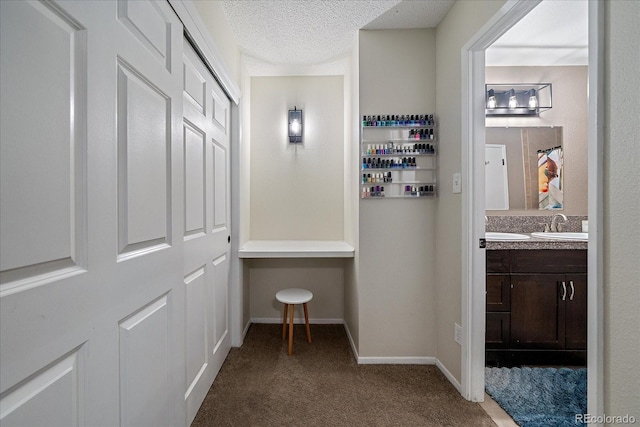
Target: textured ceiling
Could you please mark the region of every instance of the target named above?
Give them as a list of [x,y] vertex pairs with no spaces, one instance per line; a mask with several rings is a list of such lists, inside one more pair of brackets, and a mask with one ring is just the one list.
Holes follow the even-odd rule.
[[345,55],[353,48],[357,31],[362,28],[373,29],[406,28],[427,28],[437,26],[454,2],[453,0],[407,0],[403,2],[396,0],[223,0],[224,11],[243,54],[271,64],[295,66],[325,63]]
[[[245,59],[250,75],[275,75],[340,74],[348,62],[344,59],[354,46],[355,37],[359,29],[433,28],[438,25],[456,1],[454,0],[222,0],[225,14]],[[488,49],[486,59],[488,65],[585,65],[588,57],[587,0],[544,0],[532,11]]]
[[401,29],[424,28],[435,28],[445,16],[456,0],[430,0],[426,1],[406,0],[396,5],[380,16],[368,24],[364,26],[364,29]]

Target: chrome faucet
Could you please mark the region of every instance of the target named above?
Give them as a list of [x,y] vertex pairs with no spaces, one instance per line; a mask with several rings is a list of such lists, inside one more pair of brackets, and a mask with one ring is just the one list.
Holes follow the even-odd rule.
[[553,232],[560,232],[561,230],[561,226],[562,224],[558,224],[557,222],[560,217],[563,219],[563,224],[567,221],[567,219],[566,215],[562,214],[558,213],[560,214],[555,214],[553,215],[550,227],[550,231]]

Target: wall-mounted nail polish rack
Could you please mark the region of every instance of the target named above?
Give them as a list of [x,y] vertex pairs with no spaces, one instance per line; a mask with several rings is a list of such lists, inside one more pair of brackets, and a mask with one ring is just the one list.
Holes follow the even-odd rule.
[[415,115],[367,115],[363,116],[361,127],[361,198],[373,199],[406,198],[428,198],[436,196],[437,148],[437,130],[433,114]]

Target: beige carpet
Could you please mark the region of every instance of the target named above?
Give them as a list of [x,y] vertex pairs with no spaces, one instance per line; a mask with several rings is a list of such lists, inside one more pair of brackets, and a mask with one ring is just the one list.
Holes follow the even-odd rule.
[[303,325],[295,325],[293,356],[287,356],[287,343],[281,339],[281,325],[253,324],[242,347],[232,349],[198,413],[192,425],[199,426],[496,426],[479,404],[465,401],[435,366],[415,365],[356,365],[343,325],[311,325],[313,344],[306,343]]

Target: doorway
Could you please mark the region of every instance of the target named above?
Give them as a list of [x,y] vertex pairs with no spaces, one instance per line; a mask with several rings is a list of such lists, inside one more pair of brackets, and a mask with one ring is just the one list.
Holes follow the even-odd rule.
[[[463,246],[466,251],[464,258],[462,291],[463,327],[468,332],[462,348],[462,392],[467,399],[481,402],[484,398],[485,277],[485,250],[477,243],[484,237],[485,189],[484,163],[485,137],[484,87],[485,81],[485,49],[540,3],[520,0],[506,5],[495,18],[463,47],[463,108],[463,137],[462,146],[463,168],[468,170],[463,206]],[[602,130],[600,125],[602,114],[602,57],[599,53],[603,47],[603,5],[599,2],[589,2],[589,118],[588,141],[589,188],[595,190],[589,193],[588,210],[590,229],[588,249],[588,316],[589,320],[588,331],[588,413],[603,413],[602,320],[601,296],[602,292],[602,189],[603,173],[601,160],[597,154],[602,146]]]

